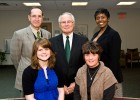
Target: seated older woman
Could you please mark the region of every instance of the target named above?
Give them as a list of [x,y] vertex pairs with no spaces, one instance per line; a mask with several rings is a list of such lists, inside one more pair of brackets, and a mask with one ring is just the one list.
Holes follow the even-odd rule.
[[99,61],[100,59],[101,52],[103,51],[101,47],[100,47],[98,43],[89,41],[83,45],[82,50],[85,62],[87,63],[81,67],[78,71],[76,76],[75,79],[76,84],[74,92],[74,100],[112,100],[114,96],[115,92],[115,85],[117,82],[117,81],[112,72],[109,68],[105,66],[103,62]]

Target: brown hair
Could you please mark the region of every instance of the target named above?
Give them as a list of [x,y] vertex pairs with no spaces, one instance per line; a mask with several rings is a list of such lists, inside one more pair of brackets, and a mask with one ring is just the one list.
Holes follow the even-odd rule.
[[103,50],[101,46],[96,42],[90,41],[86,42],[84,45],[83,43],[82,50],[83,55],[91,53],[94,54],[98,54],[100,58],[100,56]]
[[29,14],[30,16],[33,9],[40,9],[42,12],[42,16],[44,16],[44,14],[42,10],[38,7],[32,7],[29,12]]
[[53,68],[55,64],[56,59],[55,58],[55,54],[52,49],[51,44],[48,39],[44,38],[42,38],[40,39],[35,41],[33,45],[32,54],[31,61],[31,65],[33,69],[40,69],[40,66],[39,61],[37,57],[37,51],[39,47],[40,46],[44,48],[49,48],[51,51],[51,55],[49,59],[48,60],[48,66],[49,68]]

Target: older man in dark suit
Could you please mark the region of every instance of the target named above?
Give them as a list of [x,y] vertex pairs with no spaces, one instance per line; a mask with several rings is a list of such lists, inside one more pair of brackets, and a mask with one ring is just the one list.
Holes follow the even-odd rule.
[[[34,41],[38,38],[44,37],[45,38],[50,38],[51,36],[51,34],[47,31],[41,28],[40,27],[42,23],[43,19],[43,11],[42,13],[41,9],[37,8],[32,8],[30,11],[29,15],[28,16],[29,22],[30,20],[30,25],[27,27],[14,32],[14,34],[12,38],[11,43],[10,49],[11,59],[17,71],[15,86],[15,88],[22,91],[22,74],[24,69],[31,64],[32,44],[33,46]],[[39,34],[36,33],[38,32]]]
[[[59,82],[59,87],[64,87],[65,95],[65,100],[73,100],[73,92],[75,85],[75,81],[74,79],[76,75],[78,69],[85,63],[83,59],[82,50],[82,46],[88,39],[82,36],[78,35],[74,33],[73,32],[75,23],[75,19],[73,15],[71,13],[67,12],[66,12],[61,15],[60,15],[58,20],[60,29],[61,29],[62,33],[62,34],[59,35],[50,39],[51,44],[52,42],[52,47],[53,49],[56,53],[56,62],[55,67],[54,67],[56,72],[58,76]],[[69,42],[69,46],[70,51],[67,56],[67,53],[66,55],[67,50],[66,52],[67,42],[66,44],[67,39]]]

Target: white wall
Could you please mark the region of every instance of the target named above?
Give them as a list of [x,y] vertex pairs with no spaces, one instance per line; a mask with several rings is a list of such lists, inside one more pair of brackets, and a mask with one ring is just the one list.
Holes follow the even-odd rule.
[[[122,49],[133,48],[134,48],[138,47],[140,51],[140,44],[139,46],[140,41],[139,36],[140,38],[140,14],[139,10],[135,9],[121,10],[117,10],[111,9],[113,10],[109,10],[111,15],[111,18],[109,22],[110,26],[112,27],[119,32],[122,39]],[[4,39],[12,38],[13,32],[16,30],[20,29],[29,25],[29,23],[27,17],[28,11],[0,11],[0,49],[4,49]],[[88,26],[88,36],[90,40],[94,32],[98,29],[95,22],[94,18],[94,14],[95,10],[71,10],[67,12],[69,12],[73,13],[76,19],[76,24],[87,24]],[[57,20],[59,15],[64,12],[65,12],[65,10],[61,11],[63,10],[57,11],[59,10],[48,10],[44,12],[45,18],[49,18],[49,22],[52,22],[53,24],[53,33],[55,29],[56,30],[59,30],[58,24]],[[120,12],[126,12],[126,14],[127,14],[125,19],[119,19],[118,17],[118,13]]]

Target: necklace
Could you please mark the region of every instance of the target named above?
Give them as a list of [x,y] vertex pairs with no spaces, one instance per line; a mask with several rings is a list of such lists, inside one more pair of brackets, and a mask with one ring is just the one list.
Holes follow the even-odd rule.
[[88,69],[88,73],[90,77],[90,79],[91,81],[96,74],[100,67],[99,66],[97,70],[96,68],[96,70],[92,76],[91,75],[89,71],[89,67]]

